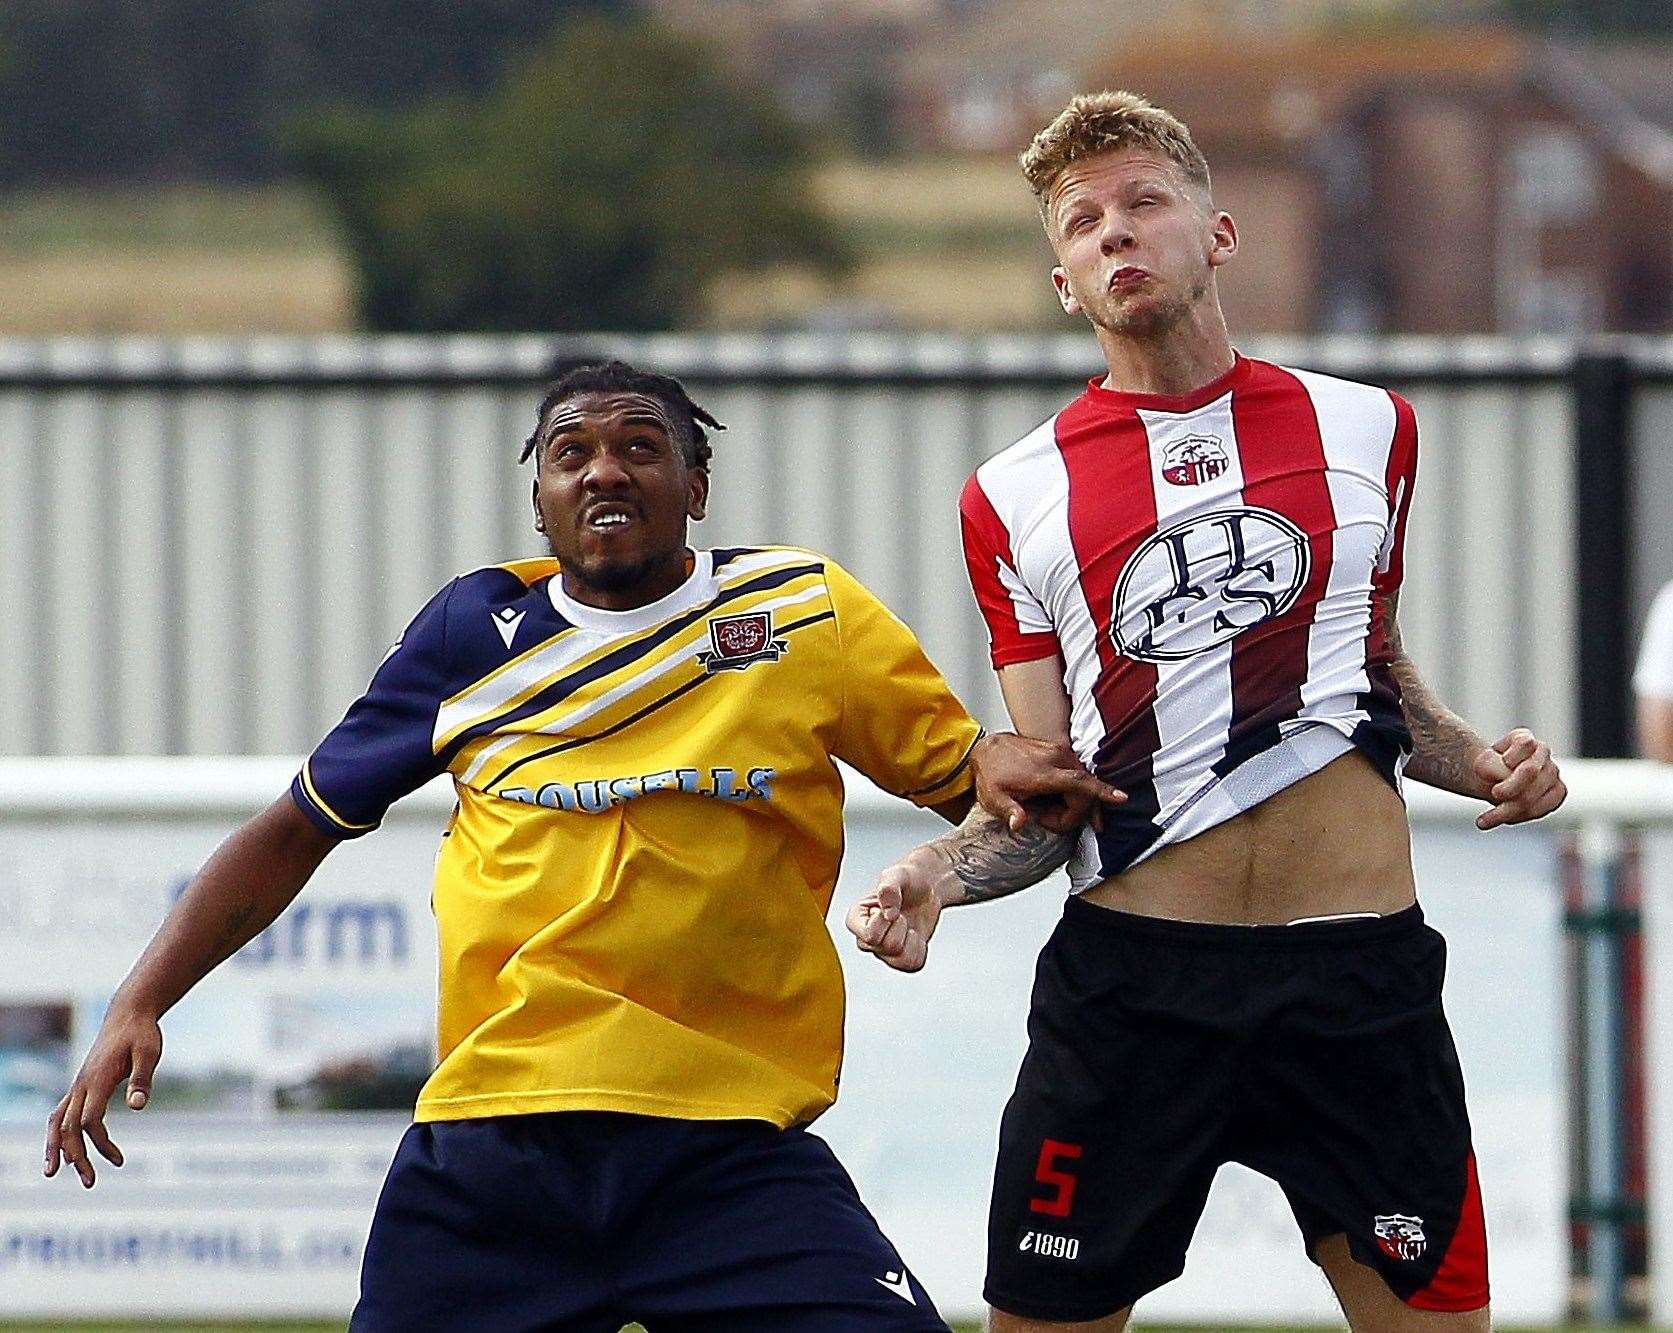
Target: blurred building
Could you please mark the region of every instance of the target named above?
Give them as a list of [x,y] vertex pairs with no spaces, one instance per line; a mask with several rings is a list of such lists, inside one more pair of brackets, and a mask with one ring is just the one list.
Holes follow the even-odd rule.
[[[1456,24],[1509,0],[986,0],[639,0],[634,8],[704,41],[731,63],[739,83],[782,101],[823,153],[808,186],[849,266],[779,263],[722,273],[693,300],[685,322],[713,329],[937,329],[971,333],[1072,328],[1051,291],[1048,253],[1015,154],[1077,88],[1130,87],[1182,113],[1211,157],[1219,200],[1240,222],[1244,252],[1220,282],[1225,306],[1239,333],[1673,331],[1673,45],[1555,46],[1515,32]],[[330,332],[355,326],[357,272],[341,228],[317,195],[293,181],[240,189],[213,173],[165,187],[143,183],[118,196],[39,189],[0,196],[0,329],[13,334],[157,332]],[[465,25],[481,60],[453,48],[452,74],[484,89],[497,57],[479,14]],[[359,64],[322,63],[317,87],[357,86]],[[185,125],[197,106],[220,106],[219,93],[169,103]],[[265,95],[287,107],[303,85],[282,80]],[[150,38],[163,50],[183,25],[158,21]],[[518,23],[563,10],[560,0],[541,0]],[[55,144],[104,141],[91,132],[57,135]],[[189,135],[149,127],[171,150]],[[215,87],[225,61],[194,73]],[[117,116],[147,99],[120,94]],[[28,157],[23,139],[0,156]]]
[[[1221,286],[1230,317],[1240,331],[1540,332],[1673,330],[1673,96],[1668,47],[1563,47],[1505,29],[1422,26],[1399,0],[1248,4],[1235,0],[1059,0],[1051,6],[1002,0],[653,0],[660,18],[709,37],[752,75],[773,84],[802,119],[847,124],[854,147],[927,161],[961,156],[984,183],[1077,88],[1129,87],[1178,112],[1190,125],[1213,165],[1218,198],[1242,224],[1244,252]],[[1021,188],[958,204],[938,168],[925,173],[925,226],[956,234],[959,212],[987,231],[1015,219],[1020,243],[987,257],[998,323],[1055,322],[1044,297],[1044,252],[1019,237],[1032,223]],[[900,321],[917,322],[925,297],[900,301]],[[981,317],[976,311],[950,315],[954,326]],[[887,287],[865,293],[886,306]]]
[[1241,221],[1246,247],[1225,295],[1235,327],[1266,331],[1534,332],[1667,331],[1673,326],[1673,91],[1666,77],[1669,51],[1564,49],[1504,31],[1432,29],[1385,33],[1203,31],[1112,41],[1077,70],[1016,66],[1007,82],[992,67],[960,81],[963,47],[990,47],[991,36],[972,31],[960,46],[923,51],[902,73],[922,138],[971,149],[1015,149],[1077,88],[1129,87],[1174,110],[1188,122],[1212,164],[1219,201]]
[[[1673,324],[1673,106],[1641,105],[1620,94],[1606,76],[1603,58],[1536,44],[1510,34],[1436,32],[1351,40],[1327,37],[1151,44],[1112,53],[1090,82],[1135,87],[1180,112],[1193,127],[1222,182],[1224,203],[1245,220],[1254,245],[1237,287],[1243,327],[1399,332],[1509,332],[1663,331]],[[1250,267],[1266,277],[1251,287]]]
[[923,108],[921,87],[926,75],[945,97],[935,109],[933,142],[980,149],[991,146],[994,133],[1010,130],[1008,112],[1031,109],[1040,94],[1056,95],[1111,33],[1120,31],[1279,32],[1306,29],[1327,21],[1374,22],[1405,10],[1411,0],[1056,0],[1045,6],[1028,0],[645,0],[644,8],[661,22],[704,38],[733,57],[742,73],[771,83],[799,119],[824,122],[856,111],[855,102],[882,92],[899,133],[918,143],[920,126],[900,122]]

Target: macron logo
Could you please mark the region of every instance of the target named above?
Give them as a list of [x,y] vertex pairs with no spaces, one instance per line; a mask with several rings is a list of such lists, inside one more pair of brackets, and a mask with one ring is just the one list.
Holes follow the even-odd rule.
[[514,611],[509,606],[493,613],[495,625],[506,648],[510,650],[518,627],[525,614],[521,611]]
[[908,1302],[916,1305],[915,1297],[911,1290],[905,1270],[888,1273],[882,1277],[874,1278],[876,1282]]

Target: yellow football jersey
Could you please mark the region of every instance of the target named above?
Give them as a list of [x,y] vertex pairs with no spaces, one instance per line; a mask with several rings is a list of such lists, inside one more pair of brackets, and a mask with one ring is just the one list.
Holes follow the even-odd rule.
[[573,1109],[610,1110],[683,1118],[760,1118],[782,1127],[811,1120],[833,1102],[841,1057],[844,992],[838,957],[825,923],[841,857],[843,788],[836,757],[920,806],[964,793],[978,730],[905,626],[851,576],[824,556],[789,547],[697,551],[689,579],[657,603],[627,611],[603,611],[568,599],[551,559],[496,566],[456,579],[422,610],[360,699],[310,757],[291,789],[299,805],[322,829],[343,838],[375,828],[389,804],[439,772],[451,772],[460,801],[438,856],[434,898],[440,940],[439,1065],[417,1101],[419,1121]]

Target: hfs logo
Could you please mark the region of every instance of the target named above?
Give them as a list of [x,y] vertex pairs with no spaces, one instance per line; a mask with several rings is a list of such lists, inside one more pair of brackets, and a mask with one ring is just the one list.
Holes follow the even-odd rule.
[[1278,616],[1295,603],[1305,585],[1311,564],[1307,536],[1289,519],[1263,508],[1224,509],[1188,518],[1152,535],[1130,556],[1117,582],[1110,633],[1118,653],[1149,662],[1180,661],[1220,645],[1253,626]]

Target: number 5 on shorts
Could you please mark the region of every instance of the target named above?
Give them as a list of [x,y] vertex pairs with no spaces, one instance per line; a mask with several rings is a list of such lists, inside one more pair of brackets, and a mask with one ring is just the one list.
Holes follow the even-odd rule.
[[1048,1139],[1043,1140],[1035,1176],[1036,1182],[1054,1188],[1055,1194],[1048,1198],[1035,1198],[1030,1201],[1031,1211],[1056,1217],[1067,1217],[1071,1211],[1077,1180],[1073,1174],[1059,1168],[1058,1161],[1078,1159],[1082,1154],[1082,1145]]

